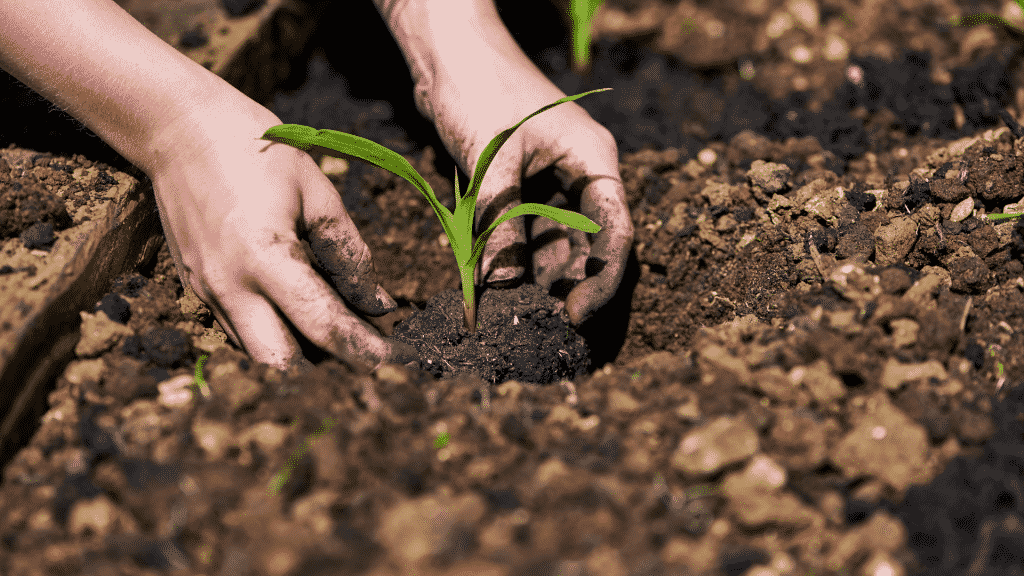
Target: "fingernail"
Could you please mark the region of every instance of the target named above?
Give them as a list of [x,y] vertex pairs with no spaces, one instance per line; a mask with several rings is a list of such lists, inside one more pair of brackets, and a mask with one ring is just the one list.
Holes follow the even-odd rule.
[[397,308],[397,304],[384,289],[381,285],[378,284],[375,295],[382,308],[392,310]]

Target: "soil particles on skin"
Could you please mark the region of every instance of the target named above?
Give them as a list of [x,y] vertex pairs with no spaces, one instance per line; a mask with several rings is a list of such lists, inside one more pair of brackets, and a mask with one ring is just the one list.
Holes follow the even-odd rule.
[[[1024,223],[989,221],[987,214],[1022,210],[1024,83],[1019,32],[1003,25],[952,26],[949,19],[981,11],[971,2],[607,0],[587,76],[569,69],[569,32],[555,2],[497,2],[499,12],[528,55],[567,94],[610,85],[615,89],[577,102],[614,134],[636,242],[619,295],[562,344],[586,343],[589,368],[540,382],[491,374],[386,366],[371,374],[307,348],[313,370],[285,372],[256,363],[228,342],[207,308],[183,288],[166,246],[154,261],[118,281],[87,315],[79,353],[58,378],[37,431],[4,467],[0,498],[0,574],[510,575],[986,576],[1024,574]],[[343,130],[380,142],[406,156],[451,210],[454,163],[415,107],[406,64],[371,3],[319,3],[324,22],[358,22],[359,35],[321,29],[306,69],[267,103],[284,122]],[[458,272],[437,219],[418,191],[398,177],[356,162],[327,171],[372,253],[381,283],[400,308],[372,321],[387,335],[401,334],[460,284]],[[4,178],[0,224],[15,239],[41,221],[62,230],[59,202],[37,202],[33,209]],[[7,175],[44,188],[64,161],[47,155],[28,172]],[[523,183],[523,190],[561,190],[557,178],[547,171]],[[555,304],[532,317],[563,331]],[[564,301],[572,282],[553,283],[546,295]],[[193,393],[197,360],[202,374],[211,398]],[[352,58],[366,41],[382,47],[372,59]],[[983,8],[1018,22],[1002,1]],[[24,241],[51,240],[38,227]]]

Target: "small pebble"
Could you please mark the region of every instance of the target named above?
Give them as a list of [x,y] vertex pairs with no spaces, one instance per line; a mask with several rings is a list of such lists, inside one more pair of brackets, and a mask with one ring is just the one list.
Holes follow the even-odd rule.
[[952,211],[950,215],[949,220],[953,222],[960,222],[970,216],[974,208],[974,202],[973,198],[968,197],[957,204]]
[[177,408],[186,406],[193,400],[193,391],[187,387],[194,381],[194,376],[187,374],[183,374],[171,378],[158,384],[159,395],[158,402],[162,405],[168,408]]

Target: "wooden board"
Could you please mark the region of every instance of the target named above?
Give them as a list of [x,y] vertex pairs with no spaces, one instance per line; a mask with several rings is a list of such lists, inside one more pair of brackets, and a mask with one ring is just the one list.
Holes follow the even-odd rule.
[[[50,251],[27,249],[18,237],[0,242],[0,266],[7,265],[19,271],[0,275],[0,466],[30,437],[46,407],[46,397],[71,358],[80,336],[80,310],[90,311],[109,290],[113,279],[154,257],[164,240],[151,184],[114,169],[106,174],[116,182],[100,194],[75,192],[97,178],[97,166],[75,169],[70,183],[55,187],[77,225],[59,233]],[[241,18],[229,18],[217,0],[179,0],[174,11],[167,11],[167,0],[123,0],[118,3],[160,37],[210,69],[259,102],[266,103],[278,82],[287,74],[296,55],[301,54],[314,26],[306,5],[289,0],[268,0],[262,8]],[[39,151],[10,148],[0,152],[10,166],[31,167]],[[204,47],[180,48],[180,37],[200,24],[211,39]],[[34,267],[34,275],[24,271]],[[80,223],[85,214],[91,219]]]

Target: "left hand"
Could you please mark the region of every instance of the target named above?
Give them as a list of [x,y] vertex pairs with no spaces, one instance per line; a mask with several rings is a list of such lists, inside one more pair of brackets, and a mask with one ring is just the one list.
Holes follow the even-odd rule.
[[[522,202],[521,180],[552,166],[565,191],[530,191],[530,200],[581,212],[603,228],[592,236],[543,217],[534,218],[530,239],[543,242],[532,255],[525,254],[527,237],[523,218],[514,218],[497,227],[487,242],[476,282],[499,286],[514,285],[525,273],[525,265],[531,265],[536,283],[548,291],[557,280],[567,280],[574,286],[566,299],[566,311],[573,325],[579,326],[610,300],[620,284],[634,232],[618,167],[618,148],[612,135],[575,102],[566,102],[542,113],[522,124],[500,150],[488,170],[480,188],[475,219],[475,235],[480,234],[501,215]],[[505,62],[490,62],[491,67],[502,72],[501,83],[474,82],[436,83],[434,90],[422,95],[446,147],[467,174],[472,175],[481,151],[498,132],[515,124],[530,113],[566,95],[531,65],[527,68],[512,58]]]

